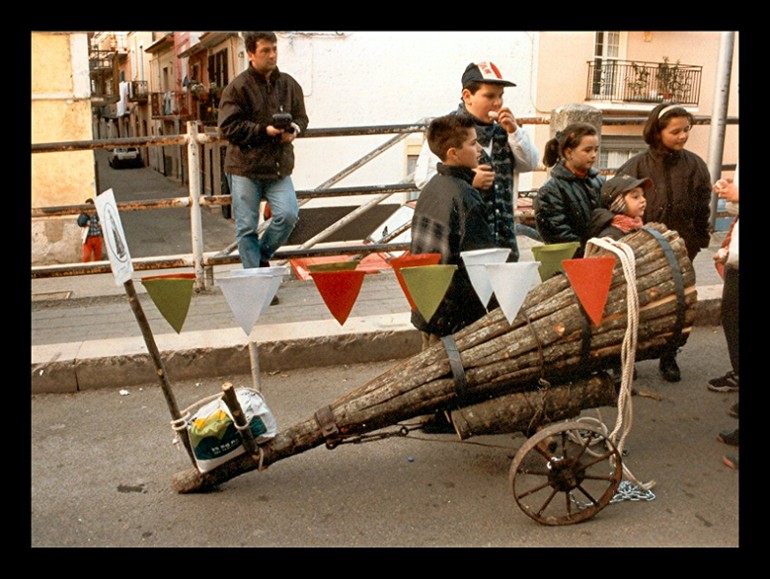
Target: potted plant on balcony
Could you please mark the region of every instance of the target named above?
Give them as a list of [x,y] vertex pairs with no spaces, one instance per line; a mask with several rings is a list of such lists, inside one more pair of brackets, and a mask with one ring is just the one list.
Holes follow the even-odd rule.
[[631,96],[630,100],[641,101],[648,100],[649,90],[649,77],[651,73],[649,68],[632,61],[631,65],[632,69],[632,73],[626,77],[627,86]]
[[191,94],[194,99],[199,100],[204,100],[206,96],[205,86],[193,79],[190,83],[189,88]]
[[663,56],[663,63],[659,64],[656,76],[660,96],[665,100],[681,100],[682,97],[687,87],[686,71],[681,68],[679,59],[672,65],[668,56]]

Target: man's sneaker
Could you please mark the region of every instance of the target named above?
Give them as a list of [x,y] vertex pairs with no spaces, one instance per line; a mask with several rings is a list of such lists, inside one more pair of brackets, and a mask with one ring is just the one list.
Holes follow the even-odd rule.
[[737,392],[739,389],[739,375],[731,371],[721,377],[709,380],[708,387],[709,390],[717,392]]
[[717,439],[720,442],[733,446],[739,446],[739,429],[736,428],[734,431],[723,431],[718,434]]
[[675,355],[665,354],[660,358],[659,365],[659,370],[662,377],[669,382],[679,382],[681,379],[681,375],[680,370],[676,361]]
[[273,305],[276,305],[280,303],[280,301],[277,294],[275,294],[270,303],[271,307]]
[[738,470],[738,458],[733,455],[724,455],[722,458],[723,463],[728,467],[735,470]]
[[735,419],[739,418],[738,407],[738,402],[737,402],[733,405],[732,405],[728,411],[728,414],[732,417],[737,418]]

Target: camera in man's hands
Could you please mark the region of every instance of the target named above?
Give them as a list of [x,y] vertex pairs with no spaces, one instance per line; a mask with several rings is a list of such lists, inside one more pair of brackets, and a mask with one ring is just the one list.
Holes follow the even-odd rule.
[[281,112],[273,114],[272,119],[272,125],[277,129],[282,129],[288,132],[293,133],[295,128],[291,125],[293,118],[291,113],[284,112]]

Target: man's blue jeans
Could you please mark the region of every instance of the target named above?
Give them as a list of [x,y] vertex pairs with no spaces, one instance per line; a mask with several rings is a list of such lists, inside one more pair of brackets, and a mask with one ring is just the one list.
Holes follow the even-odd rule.
[[[291,178],[287,176],[274,181],[264,181],[228,174],[227,176],[232,198],[232,206],[236,229],[236,238],[240,257],[244,268],[259,268],[261,262],[268,261],[281,245],[288,239],[298,220],[299,207]],[[271,221],[260,240],[257,234],[257,228],[259,224],[259,206],[263,198],[267,200],[272,214]]]

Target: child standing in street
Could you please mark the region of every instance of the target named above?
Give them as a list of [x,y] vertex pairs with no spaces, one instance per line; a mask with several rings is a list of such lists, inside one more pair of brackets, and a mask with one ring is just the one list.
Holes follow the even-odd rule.
[[[722,264],[724,280],[721,307],[721,320],[730,358],[731,370],[723,376],[709,381],[708,389],[717,392],[739,392],[739,386],[739,201],[738,168],[733,179],[720,179],[714,186],[714,190],[719,196],[727,201],[727,210],[735,215],[725,244],[714,256],[715,263]],[[732,430],[721,431],[717,437],[719,441],[732,446],[739,446],[739,427]],[[734,469],[738,469],[738,459],[733,455],[727,455],[722,459],[726,465]],[[738,401],[728,411],[731,416],[738,418],[739,414]]]
[[[461,78],[461,101],[457,109],[449,114],[469,117],[473,120],[482,153],[474,171],[472,184],[478,191],[485,205],[487,223],[497,247],[512,249],[508,261],[517,262],[520,254],[516,237],[514,194],[514,175],[537,169],[539,153],[530,136],[519,126],[511,109],[503,104],[504,88],[517,86],[512,82],[503,78],[500,71],[494,63],[486,61],[468,64]],[[416,186],[422,190],[436,172],[439,159],[425,140],[416,164],[414,178]]]
[[[699,156],[685,149],[694,120],[692,114],[679,104],[662,103],[652,110],[643,129],[643,139],[649,146],[648,150],[631,158],[618,169],[617,174],[626,174],[636,178],[650,177],[655,185],[646,193],[647,205],[644,221],[661,223],[678,233],[685,243],[689,259],[693,261],[701,249],[708,247],[710,240],[709,222],[712,185],[707,165]],[[678,346],[672,344],[669,350],[660,357],[659,372],[667,382],[680,382],[681,374],[676,359]]]
[[[102,259],[103,240],[101,227],[98,215],[94,206],[94,210],[81,213],[78,217],[77,222],[82,229],[82,262],[99,261]],[[93,199],[89,198],[84,203],[94,205]]]
[[423,189],[417,201],[411,227],[411,254],[441,253],[440,263],[457,265],[452,281],[434,315],[428,321],[415,309],[412,314],[412,324],[423,333],[423,349],[447,335],[454,333],[485,315],[486,309],[474,290],[460,254],[464,251],[496,247],[487,223],[485,204],[477,190],[471,186],[481,150],[476,133],[474,121],[467,116],[451,114],[436,118],[429,125],[426,134],[431,151],[442,161],[437,166],[437,172]]
[[649,178],[636,179],[627,175],[619,175],[609,180],[602,186],[600,200],[602,206],[592,211],[592,237],[609,237],[614,240],[618,240],[625,235],[643,226],[643,218],[646,207],[645,192],[654,185]]
[[557,132],[554,138],[546,143],[543,161],[547,167],[553,167],[549,178],[540,188],[534,203],[537,229],[546,244],[573,242],[579,242],[580,246],[574,255],[575,259],[583,256],[586,244],[591,235],[592,211],[599,207],[600,191],[605,180],[594,166],[597,157],[599,145],[598,130],[593,125],[585,123],[574,123]]

